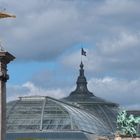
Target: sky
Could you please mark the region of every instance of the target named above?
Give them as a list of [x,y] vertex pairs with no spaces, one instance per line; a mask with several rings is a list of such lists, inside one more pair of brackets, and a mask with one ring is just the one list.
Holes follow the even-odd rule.
[[46,96],[50,96],[56,98],[61,98],[69,95],[75,88],[77,78],[79,74],[79,67],[81,59],[81,46],[87,52],[87,56],[82,58],[84,65],[85,73],[88,83],[88,88],[97,96],[116,103],[120,104],[120,106],[126,109],[140,109],[140,29],[140,7],[139,9],[140,1],[138,0],[122,0],[124,1],[116,0],[25,0],[21,2],[20,0],[0,0],[0,8],[2,11],[5,7],[7,11],[16,15],[16,19],[2,19],[0,22],[0,36],[1,44],[5,49],[16,57],[16,59],[8,65],[8,74],[11,76],[7,83],[7,101],[14,100],[21,96],[41,95]]

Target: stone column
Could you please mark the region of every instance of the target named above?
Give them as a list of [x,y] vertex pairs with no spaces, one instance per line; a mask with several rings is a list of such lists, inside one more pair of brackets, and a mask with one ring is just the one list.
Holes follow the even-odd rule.
[[15,59],[15,57],[9,53],[4,51],[0,51],[0,140],[5,140],[6,138],[6,82],[9,78],[9,75],[7,73],[7,64],[14,59]]

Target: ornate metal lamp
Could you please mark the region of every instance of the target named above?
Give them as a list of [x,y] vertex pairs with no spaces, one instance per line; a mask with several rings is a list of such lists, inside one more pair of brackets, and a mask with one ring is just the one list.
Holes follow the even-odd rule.
[[16,18],[16,16],[14,15],[9,14],[5,12],[0,12],[0,20],[2,18],[6,18],[11,17],[12,18]]

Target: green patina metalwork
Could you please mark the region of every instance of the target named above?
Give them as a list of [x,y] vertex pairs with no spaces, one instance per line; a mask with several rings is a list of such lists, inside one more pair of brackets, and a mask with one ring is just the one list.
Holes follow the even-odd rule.
[[118,114],[117,119],[117,123],[119,131],[120,134],[123,135],[128,136],[132,136],[132,137],[137,135],[137,133],[136,128],[139,123],[140,125],[140,116],[138,117],[134,117],[134,115],[130,114],[132,115],[127,115],[127,113],[124,109],[124,111],[122,111]]

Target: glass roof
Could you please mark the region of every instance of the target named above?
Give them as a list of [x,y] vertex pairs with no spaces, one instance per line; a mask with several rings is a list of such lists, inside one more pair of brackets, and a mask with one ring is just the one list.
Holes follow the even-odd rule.
[[83,63],[81,62],[80,66],[79,75],[76,83],[77,85],[76,89],[72,92],[71,92],[69,96],[59,100],[50,97],[38,96],[24,97],[20,97],[19,100],[13,101],[8,103],[7,108],[7,132],[33,132],[52,131],[82,131],[93,134],[100,135],[111,135],[115,132],[116,128],[116,118],[118,107],[118,105],[114,103],[106,101],[100,98],[95,96],[93,93],[88,90],[87,85],[86,77],[84,75]]
[[86,78],[84,74],[83,63],[81,62],[80,66],[79,75],[76,83],[77,85],[75,91],[71,92],[69,96],[59,100],[50,97],[44,96],[36,96],[20,97],[19,100],[13,101],[8,103],[7,108],[7,132],[34,132],[63,131],[61,132],[68,131],[81,131],[92,134],[101,135],[112,135],[116,130],[116,118],[118,109],[118,105],[114,103],[107,101],[95,96],[93,93],[88,90],[87,86],[87,82]]
[[47,131],[51,130],[62,131],[76,131],[78,130],[90,133],[102,135],[109,135],[112,133],[102,120],[101,120],[92,114],[85,110],[74,105],[64,102],[48,97],[30,96],[32,97],[22,97],[18,100],[14,101],[8,103],[7,108],[7,131],[10,132],[24,132],[29,131],[27,132]]

